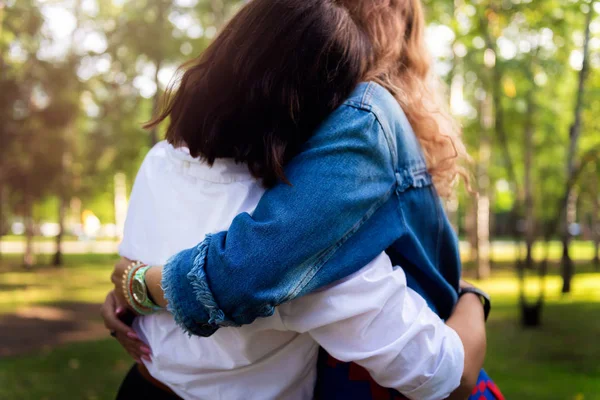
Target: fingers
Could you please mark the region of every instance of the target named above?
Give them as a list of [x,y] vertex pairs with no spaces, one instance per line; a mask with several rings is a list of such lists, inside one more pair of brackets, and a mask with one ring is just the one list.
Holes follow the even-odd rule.
[[133,333],[133,330],[119,319],[119,315],[123,313],[117,313],[117,308],[124,308],[121,306],[117,306],[116,298],[113,292],[110,292],[107,297],[104,303],[101,307],[101,315],[103,319],[105,327],[110,331],[114,331],[125,335],[129,332]]
[[136,334],[132,332],[127,334],[126,336],[122,338],[122,344],[126,349],[130,355],[140,362],[142,358],[147,361],[151,361],[151,350],[146,344],[142,342]]
[[121,345],[126,351],[136,362],[141,363],[142,359],[147,361],[151,361],[151,352],[150,348],[141,342],[135,333],[124,335],[120,333],[116,333],[116,338]]
[[114,332],[114,336],[121,345],[136,362],[141,363],[141,359],[151,361],[151,350],[139,337],[132,328],[123,322],[119,317],[125,315],[128,311],[125,307],[119,304],[119,301],[114,292],[110,292],[107,296],[104,303],[101,307],[101,315],[104,321],[105,326],[109,331]]

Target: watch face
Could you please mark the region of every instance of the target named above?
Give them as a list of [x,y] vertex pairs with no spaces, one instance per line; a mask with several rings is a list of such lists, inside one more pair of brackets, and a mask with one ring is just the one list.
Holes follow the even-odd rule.
[[142,304],[146,301],[147,294],[146,293],[146,288],[144,284],[137,279],[134,279],[132,283],[132,292],[134,299],[137,303]]

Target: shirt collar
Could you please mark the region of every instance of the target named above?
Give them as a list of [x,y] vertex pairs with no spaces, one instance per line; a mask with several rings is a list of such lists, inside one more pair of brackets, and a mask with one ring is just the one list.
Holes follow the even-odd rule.
[[184,147],[180,147],[176,148],[165,142],[166,152],[170,161],[174,167],[178,168],[182,173],[204,180],[215,183],[230,183],[234,182],[254,180],[247,166],[241,163],[237,163],[232,159],[216,159],[211,167],[206,161],[201,158],[195,158],[191,156],[188,149]]

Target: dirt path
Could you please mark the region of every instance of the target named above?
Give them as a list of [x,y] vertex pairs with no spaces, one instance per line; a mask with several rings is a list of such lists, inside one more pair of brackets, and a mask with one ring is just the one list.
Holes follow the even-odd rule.
[[15,313],[0,316],[0,357],[14,356],[49,349],[62,344],[80,341],[87,341],[107,337],[108,333],[104,327],[99,316],[99,304],[79,303],[60,303],[49,306],[38,306],[22,309]]

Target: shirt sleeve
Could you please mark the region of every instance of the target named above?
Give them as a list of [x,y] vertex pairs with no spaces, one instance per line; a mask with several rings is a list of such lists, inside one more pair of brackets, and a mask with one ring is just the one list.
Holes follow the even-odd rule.
[[[340,278],[334,274],[324,275],[321,269],[338,267],[327,263],[342,244],[356,232],[383,205],[393,192],[396,180],[390,146],[375,115],[366,110],[346,105],[337,110],[318,130],[299,154],[287,164],[285,171],[290,184],[281,183],[267,191],[252,214],[242,213],[234,219],[228,231],[207,236],[198,246],[184,251],[171,258],[164,268],[162,284],[169,304],[169,309],[182,327],[191,334],[208,336],[221,326],[234,326],[251,323],[255,318],[272,315],[274,307],[299,295],[317,273],[331,279],[321,279],[318,283],[329,284]],[[359,270],[365,261],[353,270],[338,271],[344,276]]]
[[371,375],[381,386],[395,389],[410,399],[435,400],[446,398],[459,386],[464,368],[464,349],[458,334],[443,322],[427,305],[423,298],[407,286],[405,274],[401,268],[393,269],[387,255],[383,254],[355,275],[324,290],[310,294],[278,307],[284,323],[291,330],[309,333],[332,357],[345,362],[355,362],[368,370]]

